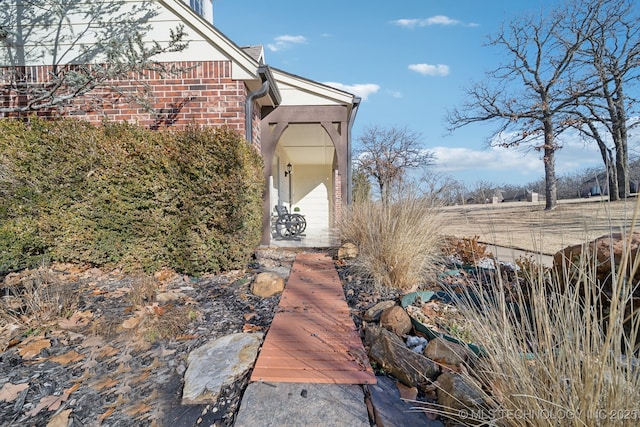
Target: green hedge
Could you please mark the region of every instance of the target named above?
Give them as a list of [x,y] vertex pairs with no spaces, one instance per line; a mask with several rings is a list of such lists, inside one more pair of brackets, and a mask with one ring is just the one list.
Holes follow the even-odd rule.
[[0,273],[37,265],[43,259],[117,266],[152,271],[161,267],[169,267],[188,274],[223,271],[243,267],[260,240],[263,184],[262,158],[238,133],[227,129],[193,127],[180,131],[153,131],[127,123],[108,123],[98,126],[71,119],[51,121],[33,119],[28,123],[0,119]]

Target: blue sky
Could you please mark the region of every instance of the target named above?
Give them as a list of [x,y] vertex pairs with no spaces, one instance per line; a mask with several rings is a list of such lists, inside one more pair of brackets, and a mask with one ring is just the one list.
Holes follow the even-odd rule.
[[[504,21],[512,17],[550,7],[558,2],[551,0],[405,0],[376,2],[361,0],[327,0],[320,2],[273,0],[262,2],[251,0],[214,0],[214,25],[239,46],[264,44],[267,65],[343,89],[364,98],[353,129],[354,143],[365,126],[404,127],[421,134],[422,145],[436,154],[438,171],[452,176],[470,187],[479,181],[501,183],[524,184],[543,177],[543,163],[538,153],[488,147],[488,141],[495,127],[486,124],[472,125],[448,135],[445,119],[447,110],[461,104],[464,88],[483,78],[484,73],[497,67],[501,59],[497,50],[484,46],[488,35],[497,32]],[[567,138],[563,149],[557,153],[556,172],[560,175],[601,164],[600,156],[594,147],[585,147],[582,142]]]

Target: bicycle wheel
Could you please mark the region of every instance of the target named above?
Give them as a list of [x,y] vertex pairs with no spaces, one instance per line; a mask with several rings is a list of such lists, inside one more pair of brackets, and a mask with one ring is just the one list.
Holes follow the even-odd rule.
[[276,233],[282,238],[291,238],[297,234],[297,227],[298,221],[294,221],[292,215],[288,214],[284,214],[279,217],[276,223]]
[[299,214],[293,214],[294,217],[297,222],[297,226],[298,230],[297,229],[297,234],[304,232],[307,226],[306,220],[303,215]]

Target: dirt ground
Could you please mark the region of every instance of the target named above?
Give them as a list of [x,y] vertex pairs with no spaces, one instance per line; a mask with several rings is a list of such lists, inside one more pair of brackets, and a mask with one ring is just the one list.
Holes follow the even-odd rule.
[[544,202],[535,203],[527,202],[505,202],[497,204],[454,206],[443,208],[444,221],[443,232],[450,235],[469,238],[479,236],[481,242],[502,247],[516,249],[535,254],[552,255],[564,247],[588,241],[606,234],[630,229],[633,222],[634,211],[640,203],[640,199],[633,198],[625,201],[610,202],[599,198],[561,200],[555,210],[544,211]]

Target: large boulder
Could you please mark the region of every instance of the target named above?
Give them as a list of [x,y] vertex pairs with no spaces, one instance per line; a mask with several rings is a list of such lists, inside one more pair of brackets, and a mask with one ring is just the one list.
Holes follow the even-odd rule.
[[429,341],[424,350],[424,355],[437,363],[449,366],[450,367],[456,367],[467,362],[469,359],[471,354],[471,350],[464,346],[453,342],[442,337],[438,337]]
[[365,331],[365,341],[369,349],[369,357],[376,363],[386,372],[398,379],[402,383],[410,387],[425,385],[436,378],[440,372],[439,366],[421,354],[416,353],[409,349],[398,335],[381,327],[374,325],[368,325]]
[[487,395],[482,389],[471,377],[453,372],[445,372],[437,378],[437,386],[438,405],[442,406],[444,411],[448,413],[453,419],[457,419],[464,422],[472,421],[465,418],[473,413],[480,414],[484,411],[489,414],[487,403],[488,399]]
[[331,426],[370,427],[366,406],[364,402],[365,397],[361,386],[348,384],[324,384],[251,382],[246,389],[234,425],[236,427],[299,426],[318,425]]
[[284,278],[288,278],[290,273],[291,267],[297,254],[292,251],[280,248],[261,248],[255,251],[254,256],[258,265],[258,271],[261,272],[265,271],[274,272],[278,274]]
[[396,305],[396,302],[392,300],[385,300],[378,303],[366,310],[363,315],[363,320],[370,322],[375,322],[379,321],[383,311]]
[[[592,275],[595,267],[595,276],[601,292],[599,300],[594,302],[600,306],[600,311],[607,320],[609,315],[613,290],[613,277],[612,272],[616,271],[616,277],[623,273],[627,277],[631,277],[631,282],[635,287],[632,297],[624,307],[626,320],[623,326],[626,336],[631,338],[636,333],[635,339],[640,341],[640,332],[634,328],[634,321],[631,314],[640,304],[640,287],[636,286],[640,281],[640,270],[633,272],[633,268],[640,249],[640,232],[630,233],[614,233],[605,235],[585,244],[569,246],[555,254],[553,266],[561,285],[569,284],[577,276],[574,272],[582,270]],[[620,271],[623,264],[627,266],[624,272]]]
[[427,410],[419,411],[420,405],[414,396],[408,401],[402,396],[396,381],[389,377],[385,376],[376,376],[377,380],[376,384],[369,385],[370,397],[376,426],[381,427],[396,427],[413,426],[436,427],[444,427],[443,423],[439,421],[429,419],[426,414]]
[[[590,272],[595,264],[597,280],[603,285],[603,292],[611,294],[611,278],[612,266],[616,267],[617,273],[625,255],[629,254],[627,275],[629,274],[640,249],[640,232],[636,232],[631,235],[619,233],[614,233],[602,236],[590,242],[566,247],[554,255],[553,265],[561,280],[571,280],[573,270],[582,269]],[[640,271],[637,271],[633,279],[635,284],[640,280]],[[640,289],[636,289],[634,297],[640,297]]]
[[236,333],[213,340],[194,350],[189,355],[187,361],[188,367],[185,374],[182,401],[183,405],[198,404],[216,404],[222,390],[245,377],[253,366],[257,357],[258,350],[262,342],[263,335],[259,333],[253,334]]
[[263,272],[256,275],[253,284],[252,282],[251,290],[254,295],[265,298],[270,297],[284,290],[284,278],[277,273],[273,272]]
[[412,322],[410,317],[402,307],[395,305],[382,311],[380,318],[380,325],[385,328],[393,332],[399,336],[404,336],[410,332],[412,328]]

